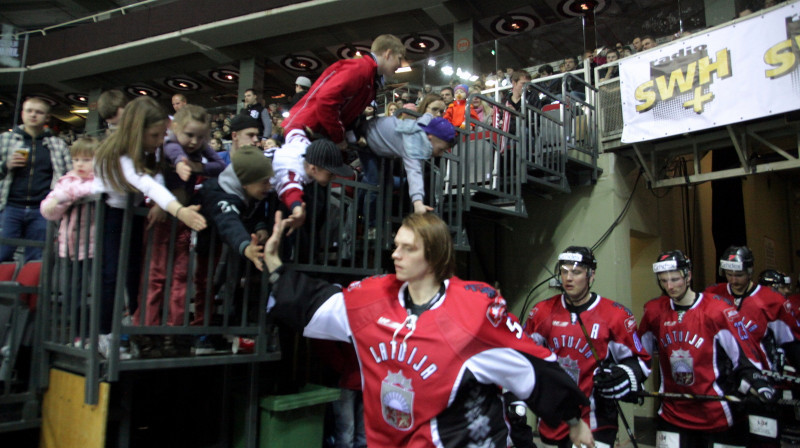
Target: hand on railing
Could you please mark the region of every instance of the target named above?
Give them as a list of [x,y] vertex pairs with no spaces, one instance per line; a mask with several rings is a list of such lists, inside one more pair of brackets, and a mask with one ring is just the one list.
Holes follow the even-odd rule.
[[424,214],[428,212],[434,211],[433,207],[425,205],[421,200],[417,200],[413,202],[414,212],[414,213],[419,214]]
[[58,206],[58,200],[53,198],[43,202],[41,206],[41,211],[44,216],[48,216],[53,215],[54,211]]
[[244,252],[244,256],[250,260],[255,266],[259,271],[263,271],[264,263],[263,259],[264,255],[264,246],[259,245],[259,238],[255,233],[251,235],[251,241],[249,245],[245,248]]
[[184,161],[179,161],[175,167],[176,172],[182,181],[187,182],[190,178],[192,174],[192,167],[188,163]]

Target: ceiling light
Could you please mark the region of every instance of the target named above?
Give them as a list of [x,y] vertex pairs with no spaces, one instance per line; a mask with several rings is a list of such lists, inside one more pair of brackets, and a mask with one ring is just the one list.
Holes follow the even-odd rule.
[[87,108],[82,108],[78,109],[72,109],[70,112],[73,114],[87,114],[89,113],[89,109]]
[[437,66],[436,65],[436,61],[432,58],[428,60],[428,66],[433,67]]
[[449,76],[453,75],[454,71],[452,67],[450,66],[445,66],[441,68],[441,72],[447,76]]
[[409,66],[405,67],[401,67],[396,70],[395,73],[399,73],[410,72],[412,71],[412,68]]

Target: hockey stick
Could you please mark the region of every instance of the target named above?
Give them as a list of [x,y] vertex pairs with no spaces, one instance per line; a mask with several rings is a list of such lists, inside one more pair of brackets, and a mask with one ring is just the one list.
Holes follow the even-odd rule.
[[798,377],[769,370],[762,370],[761,373],[766,376],[780,382],[787,382],[796,384],[800,384],[800,377]]
[[[601,361],[590,338],[579,312],[574,314],[577,316],[577,320],[592,354],[599,368]],[[616,407],[618,413],[621,418],[629,438],[632,443],[634,448],[639,448],[638,444],[627,420],[622,410],[618,400],[614,399],[613,401]]]
[[[680,400],[720,401],[736,403],[745,403],[749,400],[731,395],[703,395],[686,393],[664,392],[652,392],[643,390],[638,393],[639,397],[648,398],[662,398]],[[775,403],[779,405],[788,406],[800,407],[800,399],[778,399]]]

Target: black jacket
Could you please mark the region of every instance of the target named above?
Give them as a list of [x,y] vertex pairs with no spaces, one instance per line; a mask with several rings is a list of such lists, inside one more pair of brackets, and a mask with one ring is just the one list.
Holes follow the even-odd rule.
[[203,183],[199,193],[202,214],[207,218],[211,231],[216,231],[223,241],[240,254],[243,254],[251,239],[250,234],[261,229],[268,229],[267,214],[267,200],[256,201],[246,194],[233,170],[232,163],[220,174],[219,178],[209,178]]

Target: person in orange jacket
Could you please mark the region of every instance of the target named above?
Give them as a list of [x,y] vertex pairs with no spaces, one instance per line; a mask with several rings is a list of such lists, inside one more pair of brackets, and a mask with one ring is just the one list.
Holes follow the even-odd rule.
[[[455,127],[466,128],[466,108],[468,92],[468,87],[463,84],[459,84],[454,89],[454,100],[447,108],[444,114],[444,118],[451,122]],[[473,120],[480,121],[480,119],[475,110],[470,109],[470,115]]]

